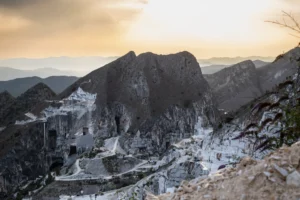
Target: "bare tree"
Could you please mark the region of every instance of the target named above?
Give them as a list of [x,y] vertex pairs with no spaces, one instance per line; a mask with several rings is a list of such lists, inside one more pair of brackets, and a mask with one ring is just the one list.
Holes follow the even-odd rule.
[[[275,24],[280,26],[284,28],[290,29],[290,30],[294,32],[289,34],[295,37],[300,38],[300,23],[296,20],[295,16],[291,13],[287,13],[289,12],[282,11],[282,18],[279,22],[278,20],[274,21],[266,21],[266,22]],[[300,43],[297,45],[300,46]]]
[[[266,22],[278,25],[284,28],[286,28],[294,32],[289,34],[295,37],[300,38],[300,23],[295,17],[292,13],[289,13],[285,11],[282,11],[282,19],[281,21],[275,20],[277,21],[266,21]],[[296,60],[298,63],[298,70],[296,82],[298,85],[300,82],[300,58],[296,59]],[[297,46],[300,47],[300,41]]]

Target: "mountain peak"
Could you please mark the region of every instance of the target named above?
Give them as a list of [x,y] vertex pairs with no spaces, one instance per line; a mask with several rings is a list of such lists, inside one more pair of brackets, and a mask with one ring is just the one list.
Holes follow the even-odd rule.
[[129,62],[127,61],[131,61],[137,57],[134,51],[129,51],[129,52],[118,59],[117,60],[126,61]]
[[41,97],[38,96],[44,96],[41,98],[46,99],[50,99],[56,96],[55,92],[53,92],[51,88],[44,83],[41,82],[35,85],[20,96],[20,97],[24,98],[28,98],[27,97],[40,99]]

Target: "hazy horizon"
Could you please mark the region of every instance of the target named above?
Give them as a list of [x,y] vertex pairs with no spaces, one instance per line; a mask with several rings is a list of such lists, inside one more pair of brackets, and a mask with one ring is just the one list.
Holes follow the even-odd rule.
[[300,14],[299,10],[300,3],[296,0],[229,0],[225,1],[213,0],[209,1],[203,0],[129,0],[125,2],[120,0],[113,0],[108,2],[103,0],[89,0],[85,1],[79,0],[55,0],[51,1],[25,0],[14,1],[8,0],[0,0],[0,21],[2,25],[0,29],[0,59],[17,58],[38,58],[67,56],[71,57],[94,56],[120,56],[132,50],[138,54],[150,51],[159,54],[168,54],[186,50],[194,54],[197,58],[204,59],[214,57],[246,57],[254,55],[266,57],[267,56],[275,57],[281,53],[289,50],[297,45],[299,39],[289,35],[289,31],[265,22],[267,20],[274,20],[281,19],[281,10],[292,12],[298,20]]

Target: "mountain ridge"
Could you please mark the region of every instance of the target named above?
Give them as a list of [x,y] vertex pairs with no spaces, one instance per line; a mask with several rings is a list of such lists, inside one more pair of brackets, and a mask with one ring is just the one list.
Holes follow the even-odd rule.
[[52,76],[45,78],[44,79],[36,76],[32,77],[19,78],[7,81],[0,81],[0,92],[5,91],[5,90],[15,97],[19,96],[27,90],[29,89],[40,82],[42,82],[46,84],[57,94],[61,92],[76,81],[77,79],[78,81],[78,77],[70,76]]
[[[209,83],[217,99],[220,109],[224,109],[227,111],[231,111],[235,110],[256,98],[263,95],[266,92],[272,90],[272,88],[281,83],[285,81],[287,77],[293,76],[297,71],[297,64],[296,59],[300,54],[300,48],[297,47],[280,56],[274,61],[264,66],[257,68],[253,62],[253,61],[248,60],[223,69],[219,71],[212,74],[203,75]],[[245,70],[240,71],[243,66],[245,67]]]

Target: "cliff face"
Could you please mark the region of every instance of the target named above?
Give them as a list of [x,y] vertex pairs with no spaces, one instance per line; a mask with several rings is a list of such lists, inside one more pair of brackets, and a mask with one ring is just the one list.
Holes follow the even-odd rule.
[[229,110],[233,110],[237,109],[242,105],[243,105],[251,100],[260,96],[263,94],[259,81],[259,77],[253,62],[249,60],[250,61],[245,61],[224,69],[211,75],[206,75],[205,77],[213,91],[219,104],[219,108]]

